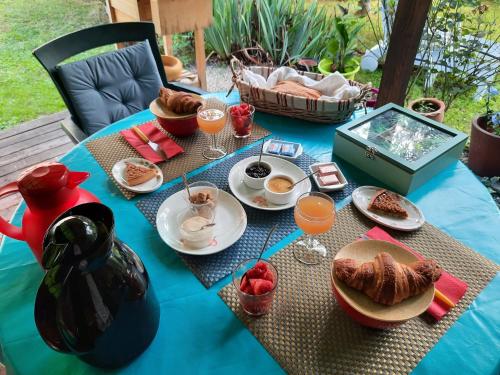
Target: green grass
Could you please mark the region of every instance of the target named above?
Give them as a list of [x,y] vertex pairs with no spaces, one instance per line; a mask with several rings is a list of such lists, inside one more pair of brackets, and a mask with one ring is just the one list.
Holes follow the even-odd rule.
[[36,118],[40,115],[54,113],[65,108],[64,104],[48,75],[31,53],[33,49],[61,35],[86,27],[102,23],[107,20],[103,1],[95,0],[1,0],[0,5],[0,129],[4,129],[21,122]]

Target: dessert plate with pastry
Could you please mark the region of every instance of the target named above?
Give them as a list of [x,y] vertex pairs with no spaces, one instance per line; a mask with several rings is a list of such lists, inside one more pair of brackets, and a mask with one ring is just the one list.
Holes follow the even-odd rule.
[[127,158],[119,161],[112,167],[112,175],[119,185],[135,193],[148,193],[156,190],[163,184],[163,175],[161,170],[159,167],[145,159],[139,158]]
[[231,191],[239,201],[251,207],[263,210],[275,211],[287,209],[295,206],[296,200],[301,194],[311,191],[311,182],[304,171],[296,165],[286,160],[276,157],[263,155],[259,165],[259,156],[252,156],[242,160],[235,164],[229,172],[228,181]]
[[[230,194],[222,190],[218,191],[217,198],[207,198],[211,201],[206,205],[196,203],[191,205],[185,199],[186,191],[182,190],[168,197],[162,204],[158,210],[156,218],[156,225],[159,235],[166,244],[178,252],[191,255],[207,255],[221,252],[235,243],[243,234],[247,225],[247,218],[246,213],[241,204]],[[199,197],[200,191],[195,195]]]
[[376,328],[387,328],[396,326],[425,312],[433,301],[435,290],[434,284],[441,275],[441,269],[435,260],[430,259],[420,260],[412,253],[401,247],[385,241],[375,240],[365,240],[351,243],[340,250],[335,257],[331,267],[331,279],[333,291],[340,306],[355,320],[361,324]]
[[393,229],[404,231],[413,231],[419,229],[425,222],[424,215],[418,207],[406,198],[394,192],[374,186],[362,186],[353,191],[352,196],[353,202],[357,209],[366,216],[377,223]]

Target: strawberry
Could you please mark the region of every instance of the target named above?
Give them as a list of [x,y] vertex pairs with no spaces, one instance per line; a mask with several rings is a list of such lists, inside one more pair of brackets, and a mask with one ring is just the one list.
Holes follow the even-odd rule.
[[242,278],[240,285],[240,290],[244,292],[244,293],[251,294],[252,294],[253,296],[254,292],[248,278],[246,276]]
[[240,128],[244,127],[244,119],[241,117],[237,117],[239,118],[235,118],[233,121],[237,129]]
[[268,269],[267,264],[265,262],[259,261],[259,263],[258,261],[254,267],[255,268],[257,268],[263,271],[267,271]]
[[262,279],[269,281],[274,284],[274,275],[272,271],[268,269],[264,274],[263,273]]
[[242,104],[238,107],[244,111],[248,111],[249,109],[249,105],[246,103],[244,103]]
[[269,292],[272,291],[273,287],[273,283],[267,280],[259,279],[251,279],[250,282],[252,288],[254,293],[254,295],[261,295]]
[[267,265],[263,262],[258,262],[256,265],[247,272],[247,277],[251,279],[257,279],[262,278],[262,277],[268,269],[267,270]]

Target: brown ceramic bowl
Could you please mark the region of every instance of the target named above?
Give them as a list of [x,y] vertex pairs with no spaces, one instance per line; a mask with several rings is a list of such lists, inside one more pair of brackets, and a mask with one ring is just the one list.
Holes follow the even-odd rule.
[[[191,114],[179,115],[163,107],[158,98],[150,103],[149,109],[157,118],[158,122],[162,128],[171,134],[178,137],[187,137],[193,135],[198,128],[197,117],[197,113]],[[197,99],[202,100],[201,96],[194,94],[190,94]]]
[[[425,312],[433,300],[434,294],[434,285],[422,294],[412,297],[392,306],[388,306],[377,303],[373,301],[363,293],[348,286],[336,278],[334,271],[334,264],[332,261],[331,270],[331,280],[333,292],[341,308],[355,321],[365,326],[382,329],[394,327]],[[408,264],[418,260],[418,258],[407,250],[389,242],[376,240],[365,240],[363,241],[356,241],[346,246],[339,251],[334,259],[351,258],[356,260],[359,264],[373,260],[378,253],[383,252],[388,252],[398,263]]]

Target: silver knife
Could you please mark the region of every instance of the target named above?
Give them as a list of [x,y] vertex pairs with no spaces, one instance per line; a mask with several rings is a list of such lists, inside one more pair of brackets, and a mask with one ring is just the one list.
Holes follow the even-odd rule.
[[152,141],[147,137],[145,133],[141,131],[139,127],[135,126],[131,128],[132,130],[144,143],[148,144],[151,149],[162,158],[166,160],[167,158],[165,154],[158,144]]

